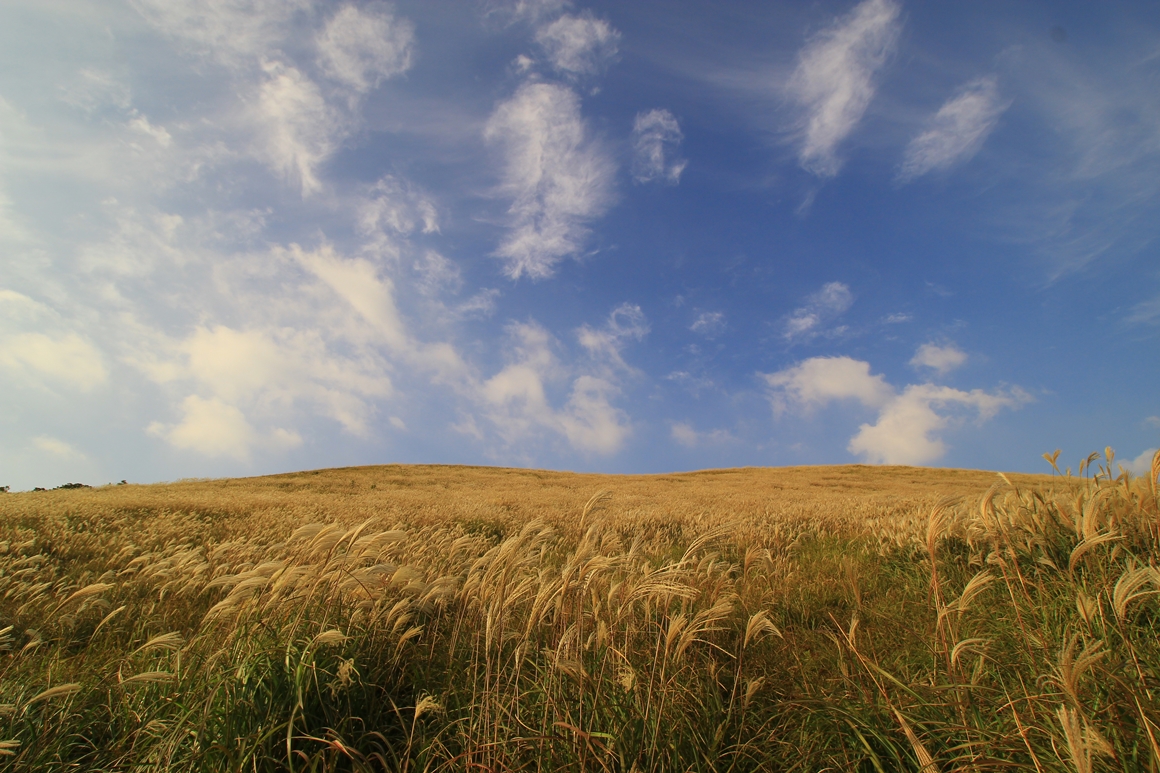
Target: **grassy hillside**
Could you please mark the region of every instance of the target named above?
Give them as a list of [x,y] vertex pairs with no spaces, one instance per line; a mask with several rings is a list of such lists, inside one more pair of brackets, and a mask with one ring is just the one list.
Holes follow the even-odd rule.
[[1102,472],[1094,479],[864,466],[729,470],[661,476],[607,476],[465,467],[383,466],[228,480],[0,495],[0,766],[20,770],[878,770],[1160,770],[1160,655],[1156,598],[1160,511],[1154,485]]

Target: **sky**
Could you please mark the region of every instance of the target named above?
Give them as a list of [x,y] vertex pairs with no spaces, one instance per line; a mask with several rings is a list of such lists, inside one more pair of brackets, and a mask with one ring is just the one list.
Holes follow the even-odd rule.
[[0,7],[0,484],[19,490],[75,483],[145,482],[385,463],[445,463],[638,473],[744,466],[868,463],[1050,472],[1041,455],[1061,448],[1061,470],[1110,445],[1123,467],[1142,474],[1160,438],[1160,7],[1154,2],[935,2],[888,0],[790,2],[478,0],[312,2],[308,0],[6,0]]

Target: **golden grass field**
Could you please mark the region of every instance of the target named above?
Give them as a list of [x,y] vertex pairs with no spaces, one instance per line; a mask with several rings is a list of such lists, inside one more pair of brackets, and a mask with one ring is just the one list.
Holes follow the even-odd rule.
[[0,495],[0,766],[16,770],[512,770],[721,771],[914,770],[1160,771],[1160,680],[1157,461],[1150,481],[1113,473],[1111,454],[1085,477],[866,466],[738,469],[649,476],[615,476],[488,468],[391,465],[229,479]]

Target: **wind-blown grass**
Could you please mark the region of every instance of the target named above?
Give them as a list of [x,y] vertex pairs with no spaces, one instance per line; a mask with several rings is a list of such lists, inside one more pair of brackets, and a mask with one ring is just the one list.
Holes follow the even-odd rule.
[[0,765],[19,770],[699,770],[1076,770],[1160,770],[1160,640],[1157,636],[1158,455],[1150,481],[1111,476],[1111,457],[1096,478],[1011,476],[988,490],[991,474],[902,468],[806,468],[627,478],[454,468],[367,468],[256,479],[2,495],[0,515]]

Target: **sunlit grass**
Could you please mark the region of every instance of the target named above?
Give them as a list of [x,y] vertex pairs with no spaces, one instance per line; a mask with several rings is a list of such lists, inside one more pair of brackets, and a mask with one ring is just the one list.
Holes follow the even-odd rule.
[[1037,770],[1041,771],[1160,770],[1158,503],[1154,482],[1112,476],[1111,456],[1095,478],[1013,476],[964,471],[855,467],[737,470],[666,476],[593,476],[480,468],[374,467],[236,480],[0,495],[0,765],[22,770],[716,770]]

